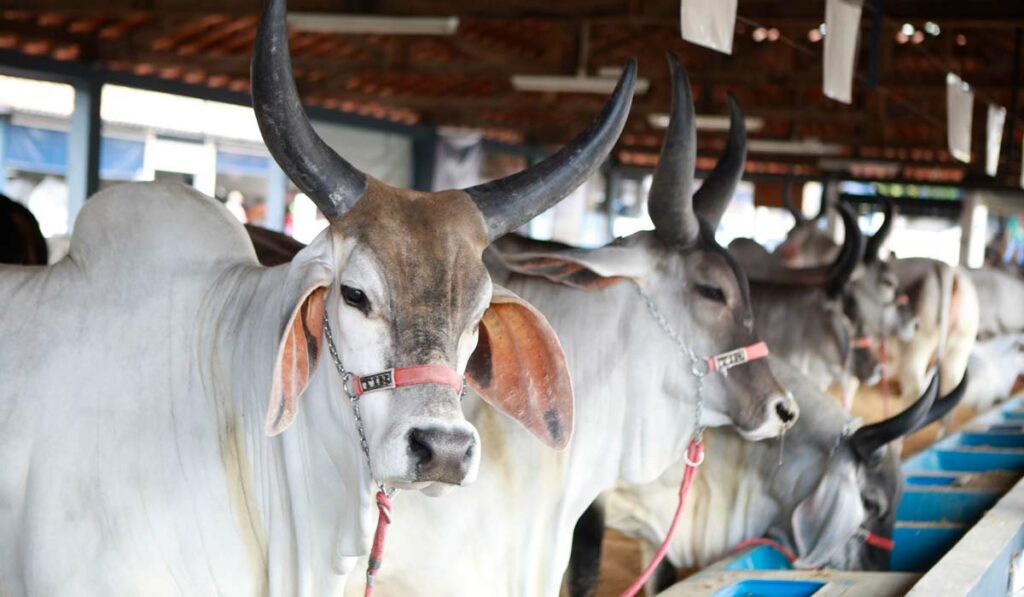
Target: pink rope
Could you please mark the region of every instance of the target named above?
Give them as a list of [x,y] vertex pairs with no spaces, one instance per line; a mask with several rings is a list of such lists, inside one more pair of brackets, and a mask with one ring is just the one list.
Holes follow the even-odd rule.
[[387,530],[391,522],[391,502],[384,491],[378,491],[376,495],[376,502],[378,509],[378,519],[368,563],[366,577],[366,585],[363,597],[372,597],[375,586],[376,576],[382,564]]
[[703,443],[693,438],[688,448],[686,460],[686,467],[679,491],[679,498],[678,505],[666,537],[650,563],[638,578],[622,593],[619,597],[632,597],[641,591],[647,581],[664,558],[682,516],[686,497],[698,468],[703,459]]

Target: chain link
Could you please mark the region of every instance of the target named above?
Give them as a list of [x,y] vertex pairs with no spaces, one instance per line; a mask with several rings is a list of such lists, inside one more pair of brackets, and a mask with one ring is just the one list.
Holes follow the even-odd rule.
[[630,279],[632,283],[643,300],[648,310],[659,326],[685,356],[690,360],[692,373],[696,380],[695,384],[696,395],[694,440],[700,442],[705,428],[702,423],[704,379],[709,372],[707,360],[700,357],[684,342],[657,307],[652,298],[647,294],[636,280]]
[[382,483],[377,480],[373,470],[368,441],[366,436],[364,423],[359,410],[358,397],[352,390],[350,384],[355,375],[344,368],[337,351],[326,308],[324,314],[324,329],[329,351],[335,366],[342,378],[344,391],[349,399],[353,411],[361,448],[365,456],[372,480],[382,492],[390,498],[395,492],[394,488],[386,489]]

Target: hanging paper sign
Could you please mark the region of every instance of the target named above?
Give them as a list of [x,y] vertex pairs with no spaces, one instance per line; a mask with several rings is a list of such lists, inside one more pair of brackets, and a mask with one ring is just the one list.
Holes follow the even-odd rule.
[[680,9],[682,38],[687,41],[731,55],[737,9],[737,0],[682,0]]
[[1007,112],[1005,108],[994,104],[989,104],[988,109],[987,125],[986,148],[986,173],[990,176],[995,176],[997,172],[999,162],[1003,131]]
[[837,101],[848,104],[852,103],[852,90],[859,35],[862,10],[861,2],[848,0],[826,0],[826,30],[823,71],[824,76],[823,89],[826,96]]
[[965,163],[969,163],[971,159],[971,135],[974,94],[970,86],[954,73],[948,73],[947,78],[947,127],[949,151],[954,158]]

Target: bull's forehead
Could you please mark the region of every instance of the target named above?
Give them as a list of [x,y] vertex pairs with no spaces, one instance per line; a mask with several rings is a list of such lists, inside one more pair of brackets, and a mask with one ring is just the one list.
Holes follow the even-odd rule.
[[356,206],[334,225],[342,235],[355,240],[360,250],[371,257],[379,269],[379,277],[385,287],[396,353],[423,359],[451,358],[459,334],[486,300],[487,274],[482,261],[482,253],[488,242],[483,218],[470,197],[461,191],[425,193],[393,188],[371,179],[364,196]]

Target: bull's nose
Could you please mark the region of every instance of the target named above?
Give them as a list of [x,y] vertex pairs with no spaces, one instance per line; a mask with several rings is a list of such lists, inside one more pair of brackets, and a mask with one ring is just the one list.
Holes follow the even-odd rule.
[[416,468],[416,480],[457,484],[461,484],[468,474],[476,444],[475,435],[465,430],[457,429],[451,430],[436,428],[414,428],[408,434],[408,449]]
[[798,415],[798,408],[795,402],[789,395],[777,397],[771,407],[772,410],[783,424],[788,427],[795,421]]

